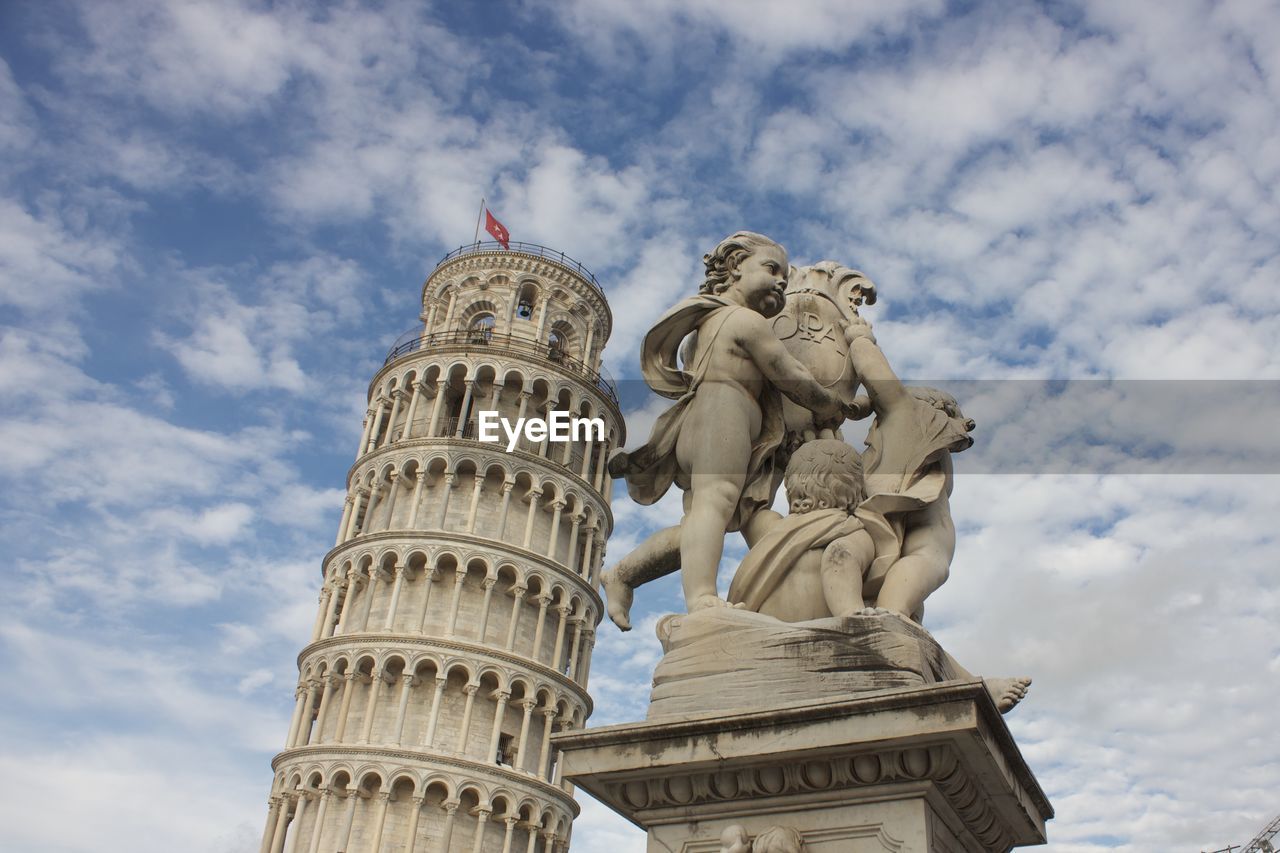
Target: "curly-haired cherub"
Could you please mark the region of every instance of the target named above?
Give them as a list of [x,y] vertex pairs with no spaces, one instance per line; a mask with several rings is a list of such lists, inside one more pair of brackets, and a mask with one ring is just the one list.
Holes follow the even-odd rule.
[[[656,421],[649,441],[635,451],[615,453],[608,468],[614,477],[626,477],[631,498],[644,505],[655,503],[673,482],[685,490],[684,515],[677,531],[662,530],[636,550],[668,551],[676,534],[687,610],[726,605],[717,595],[716,576],[727,532],[746,528],[770,501],[774,487],[774,457],[784,437],[780,393],[813,412],[817,424],[835,424],[845,413],[841,401],[815,380],[806,367],[788,352],[765,321],[783,309],[789,266],[786,250],[767,237],[745,231],[729,236],[704,258],[706,276],[699,295],[683,300],[668,311],[646,335],[641,356],[643,375],[653,391],[678,401]],[[676,361],[683,344],[692,334],[683,369]]]

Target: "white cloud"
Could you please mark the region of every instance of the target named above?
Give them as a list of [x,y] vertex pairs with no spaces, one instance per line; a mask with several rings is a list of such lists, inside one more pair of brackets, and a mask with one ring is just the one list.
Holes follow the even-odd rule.
[[[740,225],[780,235],[798,262],[828,257],[856,264],[880,284],[882,303],[867,310],[894,365],[911,378],[1035,377],[1254,378],[1276,375],[1280,132],[1280,26],[1267,3],[1082,4],[1068,7],[986,6],[946,10],[939,3],[576,4],[514,10],[520,39],[495,24],[486,38],[446,29],[415,4],[265,7],[246,3],[81,3],[65,29],[45,18],[13,64],[0,66],[0,144],[11,157],[0,214],[0,306],[25,326],[0,333],[0,469],[8,482],[0,523],[19,581],[3,615],[7,683],[23,684],[5,718],[26,746],[4,757],[25,782],[1,816],[24,847],[58,849],[40,831],[56,792],[111,786],[111,809],[77,801],[82,823],[65,831],[65,850],[130,838],[155,848],[252,849],[261,830],[270,758],[287,729],[294,655],[314,618],[319,559],[340,513],[340,475],[358,431],[363,388],[392,336],[414,323],[423,265],[469,237],[481,194],[517,237],[561,247],[600,273],[617,319],[607,358],[617,373],[633,377],[640,336],[666,307],[698,287],[701,253]],[[1048,451],[1093,470],[1162,435],[1176,451],[1207,447],[1261,466],[1274,442],[1266,428],[1227,440],[1217,407],[1132,414],[1123,388],[1082,414],[1069,394],[1025,397],[989,389],[973,401],[981,444],[962,457],[954,510],[962,536],[953,578],[930,603],[929,624],[975,672],[1033,674],[1037,684],[1010,723],[1058,808],[1051,851],[1214,847],[1250,837],[1277,782],[1269,727],[1280,650],[1273,637],[1276,500],[1267,477],[968,476],[989,449],[1018,470],[1040,471]],[[659,650],[652,626],[681,600],[674,576],[643,589],[629,635],[602,625],[592,679],[597,724],[640,717]],[[641,509],[618,494],[611,558],[680,517],[679,493]],[[586,802],[574,849],[640,848],[639,833]],[[631,446],[646,438],[657,404],[629,413]],[[224,217],[242,225],[246,245],[220,246]],[[207,803],[197,843],[186,824],[191,799]],[[168,285],[154,303],[134,296],[151,278]]]

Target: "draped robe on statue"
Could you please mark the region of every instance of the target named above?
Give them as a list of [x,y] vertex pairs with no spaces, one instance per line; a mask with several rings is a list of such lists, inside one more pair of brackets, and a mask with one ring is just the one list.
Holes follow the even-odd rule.
[[[904,429],[889,435],[874,422],[869,432],[863,457],[867,496],[850,515],[846,510],[826,509],[788,515],[772,526],[749,551],[733,577],[727,600],[757,613],[783,585],[801,557],[811,550],[822,549],[837,539],[866,528],[875,546],[875,557],[864,573],[863,596],[873,600],[894,562],[901,557],[908,514],[928,507],[950,492],[951,469],[948,454],[968,448],[973,443],[962,423],[924,401],[909,397],[913,409]],[[895,442],[895,456],[908,460],[901,471],[881,470],[886,440]]]
[[[618,454],[631,498],[641,505],[651,505],[661,498],[673,483],[685,490],[690,488],[687,472],[680,472],[676,457],[676,444],[700,385],[705,381],[711,354],[726,321],[734,311],[751,310],[715,295],[701,294],[682,300],[665,313],[645,336],[641,352],[642,372],[647,384],[657,393],[677,402],[656,420],[648,442],[631,452]],[[760,434],[753,442],[742,495],[727,530],[733,532],[760,509],[769,506],[778,483],[774,455],[782,443],[784,432],[781,397],[771,383],[765,382],[757,401],[762,412]],[[696,343],[691,361],[682,370],[677,361],[680,347],[685,338],[696,332]]]

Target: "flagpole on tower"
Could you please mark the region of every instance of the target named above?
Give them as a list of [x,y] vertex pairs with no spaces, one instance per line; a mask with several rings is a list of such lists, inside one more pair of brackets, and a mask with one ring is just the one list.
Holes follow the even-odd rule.
[[485,207],[485,199],[482,197],[480,208],[478,212],[473,242],[478,245],[479,241],[478,234]]

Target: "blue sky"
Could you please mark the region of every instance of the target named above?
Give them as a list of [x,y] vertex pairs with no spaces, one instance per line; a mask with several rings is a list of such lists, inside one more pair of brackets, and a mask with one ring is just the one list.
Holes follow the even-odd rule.
[[[0,800],[0,846],[13,851],[254,850],[265,814],[270,762],[288,727],[297,652],[313,620],[320,558],[332,540],[370,378],[393,340],[415,323],[421,282],[444,253],[470,240],[482,194],[516,239],[549,244],[583,260],[603,282],[617,320],[606,358],[615,376],[635,378],[637,342],[662,308],[697,287],[700,254],[741,226],[775,236],[800,263],[832,258],[868,272],[882,298],[866,315],[903,376],[942,379],[1277,380],[1280,362],[1280,14],[1269,2],[999,3],[671,0],[493,4],[84,1],[0,6],[0,532],[8,558],[0,611],[2,767],[16,783]],[[1134,407],[1015,406],[990,387],[976,407],[983,459],[1019,449],[1017,470],[961,474],[952,508],[962,535],[951,581],[930,601],[929,626],[972,670],[1036,678],[1010,725],[1057,809],[1049,851],[1211,849],[1245,841],[1279,809],[1280,751],[1271,730],[1280,692],[1274,438],[1193,402],[1136,419]],[[657,649],[652,622],[680,601],[670,581],[646,592],[632,634],[602,627],[591,674],[599,724],[641,717]],[[1025,442],[1068,443],[1085,431],[1120,454],[1161,429],[1175,444],[1222,449],[1213,465],[1111,475],[1105,454],[1037,471]],[[575,850],[643,850],[635,830],[588,801],[575,832]],[[643,512],[618,497],[613,557],[676,515],[672,499]],[[1273,383],[1216,384],[1219,393],[1265,415],[1276,401]],[[655,415],[643,401],[630,417],[633,443]]]

